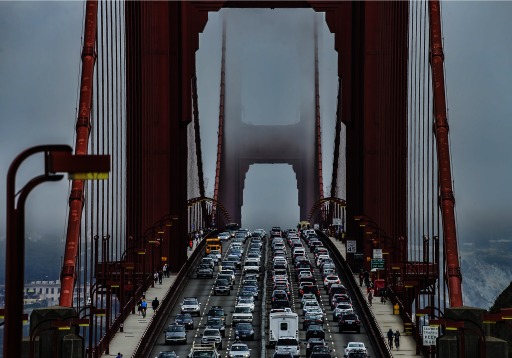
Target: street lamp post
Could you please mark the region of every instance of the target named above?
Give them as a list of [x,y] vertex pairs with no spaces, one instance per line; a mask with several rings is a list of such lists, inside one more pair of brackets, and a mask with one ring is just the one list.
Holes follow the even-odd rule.
[[[75,175],[79,176],[94,172],[101,172],[102,174],[91,175],[91,178],[105,179],[104,173],[110,172],[110,156],[80,155],[72,155],[72,148],[67,145],[40,145],[25,150],[16,157],[9,168],[7,175],[7,216],[6,220],[7,230],[6,260],[5,309],[4,357],[21,357],[21,353],[23,305],[25,235],[24,225],[25,203],[30,192],[38,185],[44,182],[61,180],[64,176],[56,172],[68,172],[71,178]],[[45,164],[44,173],[28,181],[22,189],[16,192],[16,175],[19,168],[25,159],[37,153],[44,153]]]

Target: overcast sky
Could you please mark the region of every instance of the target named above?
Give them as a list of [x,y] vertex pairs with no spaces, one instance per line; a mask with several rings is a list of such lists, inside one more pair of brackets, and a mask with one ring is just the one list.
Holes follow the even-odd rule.
[[[443,3],[443,23],[452,159],[459,238],[464,241],[510,238],[512,230],[510,215],[512,204],[512,162],[511,120],[512,48],[510,43],[512,2],[449,2]],[[74,145],[75,110],[77,99],[84,3],[75,1],[46,2],[0,1],[0,169],[0,236],[5,237],[5,180],[8,167],[18,153],[33,145],[55,143]],[[220,54],[220,14],[211,14],[209,23],[201,37],[201,48],[198,54],[198,76],[201,87],[199,95],[201,120],[217,119]],[[64,181],[59,183],[45,183],[30,194],[27,206],[27,230],[33,232],[50,232],[65,233],[68,183]],[[283,204],[281,209],[292,213],[281,226],[293,225],[298,212],[292,170],[283,165],[272,169],[272,173],[256,165],[250,171],[246,181],[247,197],[255,196]],[[322,56],[322,120],[332,119],[335,103],[336,84],[332,84],[336,74],[334,53],[330,34],[324,33],[321,38]],[[271,44],[268,29],[279,24],[279,16],[290,16],[276,10],[267,20],[255,42],[263,57],[268,50],[281,66],[279,73],[286,74],[286,62],[291,58],[278,35]],[[41,159],[27,162],[20,172],[20,179],[32,177],[42,171]],[[211,195],[214,181],[213,161],[205,157],[205,170],[208,181],[207,193]],[[266,223],[273,219],[272,213],[255,206],[250,215],[268,216]],[[290,178],[274,185],[276,192],[267,189],[274,175]],[[239,14],[238,21],[250,27],[250,15]],[[262,83],[275,80],[271,71],[261,76]],[[330,180],[330,165],[324,172],[326,186]],[[204,141],[211,146],[216,136],[205,137]],[[245,55],[253,56],[254,47],[247,47]],[[214,146],[203,153],[214,154]],[[260,15],[267,16],[263,10],[255,10]],[[246,113],[252,107],[247,100]]]

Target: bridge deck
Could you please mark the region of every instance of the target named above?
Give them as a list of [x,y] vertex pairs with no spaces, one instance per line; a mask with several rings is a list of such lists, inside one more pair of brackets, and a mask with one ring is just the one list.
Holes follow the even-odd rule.
[[[154,288],[149,288],[145,295],[148,302],[148,308],[146,318],[143,318],[137,314],[130,314],[125,321],[124,326],[124,332],[117,332],[109,346],[109,354],[103,354],[101,358],[116,357],[119,352],[126,358],[133,357],[133,354],[153,315],[153,311],[151,308],[151,302],[156,296],[160,301],[167,294],[175,279],[176,275],[171,275],[170,278],[163,278],[162,285],[156,284]],[[391,328],[396,331],[398,328],[401,334],[400,346],[400,350],[392,349],[393,357],[411,357],[416,356],[416,343],[412,336],[406,335],[404,331],[404,325],[399,315],[393,315],[393,306],[389,301],[385,304],[380,303],[380,299],[376,298],[372,307],[370,307],[383,335]],[[340,241],[330,238],[344,258],[346,254],[345,245]],[[360,289],[366,297],[366,289],[363,285]],[[359,279],[358,275],[354,275],[357,283]]]

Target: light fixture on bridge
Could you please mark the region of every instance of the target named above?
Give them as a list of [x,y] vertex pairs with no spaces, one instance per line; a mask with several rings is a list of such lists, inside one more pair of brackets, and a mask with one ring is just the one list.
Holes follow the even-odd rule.
[[[25,203],[29,194],[37,185],[50,181],[60,181],[64,176],[56,173],[68,173],[69,179],[106,179],[110,170],[110,155],[72,155],[72,148],[68,145],[40,145],[28,149],[19,154],[12,162],[7,173],[7,218],[6,222],[7,234],[6,256],[5,305],[5,321],[4,348],[3,352],[5,357],[20,357],[22,342],[23,295],[25,251]],[[18,192],[16,188],[16,175],[19,168],[24,161],[32,155],[44,153],[44,173],[31,179]]]

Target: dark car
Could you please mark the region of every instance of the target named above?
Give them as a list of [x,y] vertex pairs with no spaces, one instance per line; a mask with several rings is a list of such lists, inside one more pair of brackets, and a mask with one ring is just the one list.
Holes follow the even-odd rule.
[[339,332],[341,333],[345,331],[356,331],[357,333],[361,333],[360,332],[361,323],[357,315],[352,313],[353,314],[342,314],[339,318],[338,322]]
[[222,294],[229,295],[230,295],[231,287],[231,282],[226,279],[218,279],[215,281],[214,288],[214,295]]
[[213,317],[211,316],[207,318],[206,325],[205,323],[206,328],[218,329],[220,332],[222,337],[224,338],[225,336],[225,332],[226,328],[225,323],[223,319],[219,317]]
[[257,286],[250,286],[244,285],[242,288],[242,292],[247,292],[247,291],[252,293],[255,300],[258,300],[259,295],[259,291]]
[[364,350],[353,350],[345,357],[350,358],[368,358],[367,352]]
[[325,333],[323,328],[322,325],[316,324],[310,324],[307,329],[306,332],[306,340],[310,339],[311,338],[318,338],[325,339]]
[[217,317],[223,320],[225,324],[225,319],[226,315],[225,310],[220,306],[212,306],[209,310],[207,314],[207,319],[209,319],[211,317]]
[[344,285],[340,284],[334,284],[330,286],[329,291],[329,299],[331,300],[334,294],[347,294],[347,290]]
[[308,330],[306,329],[310,326],[308,325],[314,324],[323,325],[324,321],[324,315],[321,313],[306,313],[304,317],[303,324],[303,330]]
[[165,344],[186,344],[187,342],[187,334],[185,326],[186,325],[172,324],[168,326],[164,332],[165,342]]
[[313,293],[318,298],[316,299],[320,299],[320,291],[317,285],[312,283],[313,282],[303,282],[300,287],[299,290],[299,297],[301,297],[306,293]]
[[290,303],[289,301],[288,294],[283,290],[274,290],[272,294],[271,300],[271,304],[272,308],[279,308],[290,307]]
[[160,352],[156,358],[178,358],[177,354],[173,351],[169,351],[165,352]]
[[181,325],[184,325],[187,330],[190,330],[194,328],[194,322],[192,317],[190,313],[185,313],[181,314],[177,314],[174,320],[174,323]]
[[235,336],[237,339],[244,340],[254,340],[254,329],[251,323],[237,323],[235,326]]
[[213,270],[210,265],[204,265],[202,264],[198,266],[196,272],[196,277],[199,278],[213,278]]
[[309,357],[310,358],[332,358],[329,348],[317,346],[318,347],[314,347]]
[[324,339],[318,338],[311,338],[307,340],[306,347],[306,357],[309,357],[311,354],[314,348],[319,346],[322,347],[327,347],[327,344],[326,344]]

